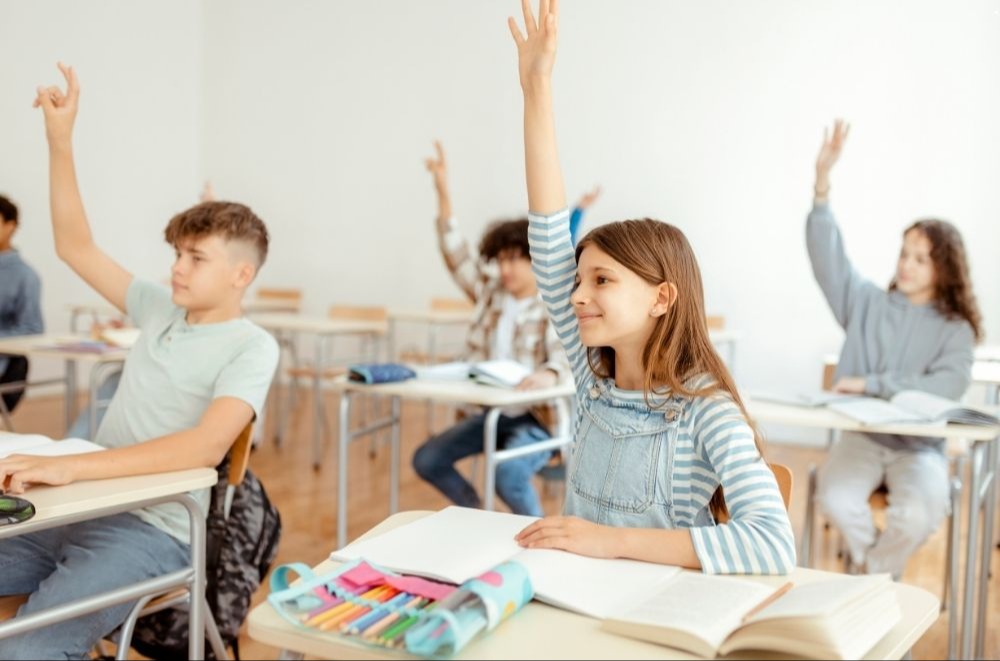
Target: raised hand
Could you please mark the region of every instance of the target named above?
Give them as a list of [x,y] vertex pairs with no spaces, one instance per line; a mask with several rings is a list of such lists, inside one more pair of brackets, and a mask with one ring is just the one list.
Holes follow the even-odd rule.
[[67,83],[65,94],[58,86],[39,86],[33,107],[41,107],[44,114],[47,137],[50,145],[71,142],[73,128],[78,108],[80,89],[76,74],[74,69],[60,62],[57,65]]
[[832,168],[839,158],[850,131],[850,125],[840,119],[836,119],[832,132],[828,129],[824,129],[824,139],[816,161],[816,191],[818,195],[827,193],[829,186],[829,175]]
[[551,76],[556,54],[558,23],[558,0],[539,0],[539,13],[537,23],[533,14],[529,0],[522,0],[522,11],[524,18],[526,35],[522,33],[513,17],[508,17],[508,25],[518,50],[519,71],[522,88],[528,87],[537,82],[547,81]]
[[433,157],[425,159],[425,165],[428,171],[433,175],[435,186],[440,192],[447,188],[447,166],[444,152],[440,141],[435,141],[434,144],[436,152],[436,158]]
[[596,185],[594,189],[582,195],[576,204],[576,207],[582,210],[586,210],[590,206],[601,196],[601,187]]

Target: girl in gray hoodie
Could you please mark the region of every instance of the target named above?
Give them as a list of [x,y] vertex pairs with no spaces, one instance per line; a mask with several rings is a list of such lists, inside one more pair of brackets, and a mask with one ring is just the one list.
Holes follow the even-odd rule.
[[[829,174],[848,136],[849,127],[838,119],[831,134],[827,130],[817,161],[814,205],[806,223],[807,245],[814,274],[838,323],[844,328],[846,335],[835,376],[835,391],[889,398],[901,390],[916,389],[958,401],[970,384],[974,344],[982,337],[981,318],[972,288],[965,249],[959,231],[947,221],[929,219],[917,221],[905,230],[894,278],[886,290],[860,274],[847,257],[842,236],[829,206]],[[943,439],[876,434],[843,434],[819,472],[817,496],[820,507],[843,534],[854,566],[870,573],[889,572],[898,580],[910,555],[935,531],[948,511],[948,469]],[[869,495],[883,483],[889,489],[886,528],[878,535],[868,503]]]

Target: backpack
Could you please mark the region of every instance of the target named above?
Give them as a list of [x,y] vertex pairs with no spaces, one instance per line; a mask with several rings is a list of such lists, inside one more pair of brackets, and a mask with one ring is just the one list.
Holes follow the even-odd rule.
[[[233,649],[235,658],[239,659],[238,640],[240,629],[249,611],[251,599],[268,572],[276,556],[281,529],[280,515],[269,499],[259,479],[248,469],[243,481],[236,489],[228,519],[223,515],[229,463],[228,458],[219,467],[219,480],[213,488],[207,521],[206,596],[209,608],[225,644]],[[188,614],[186,610],[173,608],[157,612],[140,619],[131,644],[141,655],[158,659],[188,659]],[[205,651],[207,659],[216,658],[206,640]]]

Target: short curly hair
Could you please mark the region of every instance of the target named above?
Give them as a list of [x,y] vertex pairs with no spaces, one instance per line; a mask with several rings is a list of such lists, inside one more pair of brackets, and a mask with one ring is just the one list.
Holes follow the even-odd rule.
[[211,201],[201,203],[174,216],[169,222],[164,232],[166,243],[176,247],[182,240],[219,235],[227,241],[236,241],[248,243],[255,249],[257,269],[264,264],[267,256],[269,244],[269,234],[263,221],[248,207],[240,203]]
[[509,220],[503,220],[495,222],[488,227],[481,240],[479,250],[481,257],[487,261],[495,259],[503,252],[512,251],[517,253],[526,258],[530,258],[528,238],[528,218],[523,218]]

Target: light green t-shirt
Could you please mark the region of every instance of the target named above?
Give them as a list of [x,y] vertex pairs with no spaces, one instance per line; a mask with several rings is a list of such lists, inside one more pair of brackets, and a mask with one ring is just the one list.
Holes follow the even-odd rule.
[[[219,323],[191,325],[186,322],[186,310],[175,305],[167,288],[135,277],[126,294],[126,313],[143,332],[127,358],[119,387],[98,430],[95,442],[107,448],[125,447],[195,427],[213,400],[222,397],[233,397],[248,403],[259,418],[278,361],[279,347],[272,336],[248,320],[241,318]],[[189,519],[185,509],[175,502],[137,510],[134,515],[186,543],[190,543]],[[207,511],[209,502],[209,489],[192,493]]]

